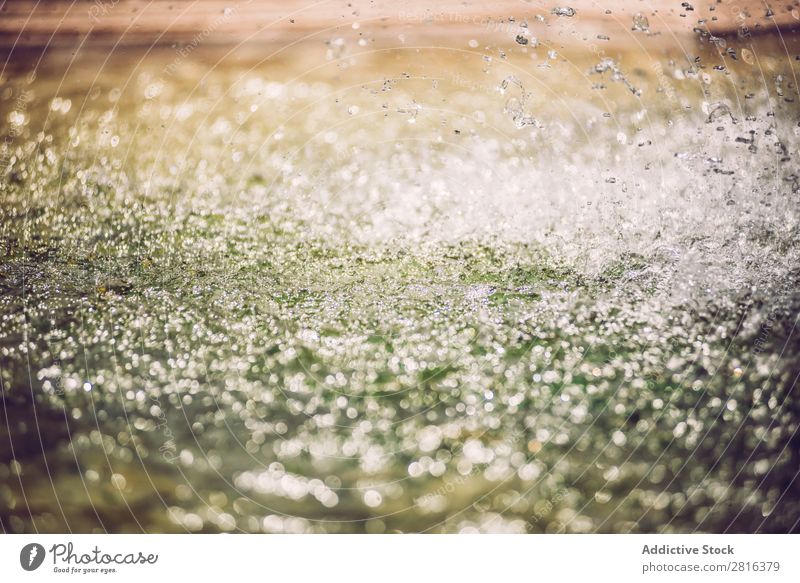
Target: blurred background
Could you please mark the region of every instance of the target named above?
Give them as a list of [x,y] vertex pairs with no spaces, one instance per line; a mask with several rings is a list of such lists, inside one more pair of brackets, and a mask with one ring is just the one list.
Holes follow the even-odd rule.
[[3,532],[796,532],[800,518],[798,285],[800,272],[798,64],[798,1],[442,1],[60,1],[19,0],[0,4],[0,520]]
[[475,32],[494,33],[501,39],[501,31],[485,30],[515,17],[522,18],[533,12],[549,13],[553,7],[571,9],[581,15],[574,28],[582,34],[617,29],[610,41],[622,45],[636,42],[630,33],[632,16],[641,14],[666,35],[664,42],[669,43],[676,37],[693,38],[698,30],[719,36],[735,34],[745,26],[752,35],[773,34],[796,27],[799,20],[797,2],[760,2],[755,0],[690,2],[648,1],[637,0],[632,2],[578,0],[560,5],[532,0],[509,0],[478,2],[444,0],[433,6],[414,1],[330,2],[310,2],[291,0],[285,2],[249,1],[231,2],[176,0],[170,1],[118,0],[97,1],[21,0],[2,4],[2,42],[8,46],[69,45],[78,42],[147,46],[188,41],[201,31],[213,28],[217,35],[207,40],[215,45],[251,41],[284,43],[298,41],[349,27],[353,21],[368,23],[368,35],[383,45],[396,44],[399,35],[409,35],[409,40],[434,39],[438,42],[450,41]]

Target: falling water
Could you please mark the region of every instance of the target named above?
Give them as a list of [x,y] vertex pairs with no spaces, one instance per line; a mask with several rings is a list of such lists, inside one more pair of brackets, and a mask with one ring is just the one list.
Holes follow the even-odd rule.
[[7,73],[2,86],[3,151],[0,358],[5,421],[0,447],[0,519],[8,531],[254,531],[258,532],[525,531],[786,531],[798,516],[798,342],[798,130],[796,67],[788,58],[771,58],[757,76],[742,59],[716,70],[720,52],[708,47],[696,60],[681,54],[605,56],[513,55],[472,43],[469,52],[426,60],[385,55],[357,60],[353,43],[338,37],[318,47],[324,66],[263,61],[173,70],[171,53],[64,78],[59,60],[33,78]]

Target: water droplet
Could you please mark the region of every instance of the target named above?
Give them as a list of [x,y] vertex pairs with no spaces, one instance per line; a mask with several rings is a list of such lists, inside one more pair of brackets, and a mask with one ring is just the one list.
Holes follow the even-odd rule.
[[576,10],[570,7],[556,7],[551,10],[551,14],[558,16],[567,17],[572,17],[576,14]]
[[632,30],[634,31],[649,32],[649,21],[646,16],[641,13],[636,13],[632,19]]
[[368,506],[372,508],[379,506],[382,502],[382,497],[380,493],[375,490],[367,490],[363,496],[364,503]]

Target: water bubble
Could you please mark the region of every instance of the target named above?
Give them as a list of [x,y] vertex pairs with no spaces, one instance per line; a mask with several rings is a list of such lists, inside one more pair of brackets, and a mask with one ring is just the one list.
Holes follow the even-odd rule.
[[632,30],[635,31],[645,32],[649,32],[649,22],[648,18],[641,13],[636,13],[632,18]]
[[381,495],[378,491],[370,489],[365,492],[363,496],[364,503],[368,506],[372,508],[377,507],[381,504],[383,499]]
[[551,10],[551,14],[558,16],[568,17],[572,17],[576,14],[576,10],[570,7],[555,7]]

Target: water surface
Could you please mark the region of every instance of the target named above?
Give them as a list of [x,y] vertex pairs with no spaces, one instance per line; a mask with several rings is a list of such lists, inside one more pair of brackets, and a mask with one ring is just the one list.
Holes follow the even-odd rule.
[[32,57],[10,62],[1,86],[5,143],[0,198],[0,373],[4,421],[0,430],[0,521],[5,532],[596,532],[791,531],[800,519],[798,360],[798,121],[795,53],[765,38],[757,46],[758,68],[705,44],[696,53],[550,54],[552,47],[468,45],[460,49],[363,50],[353,37],[273,58],[198,52],[175,67],[175,50],[125,51],[108,59],[51,53],[30,76]]

